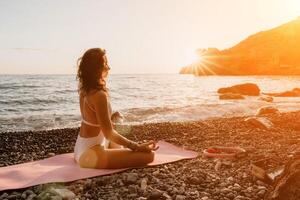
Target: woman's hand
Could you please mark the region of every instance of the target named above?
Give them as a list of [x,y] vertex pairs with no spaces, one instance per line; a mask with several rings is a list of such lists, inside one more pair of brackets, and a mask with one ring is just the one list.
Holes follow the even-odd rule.
[[118,123],[122,122],[124,118],[122,114],[121,113],[117,111],[118,112],[114,112],[111,116],[111,121],[114,123]]
[[160,147],[156,144],[156,142],[152,140],[151,141],[145,142],[141,144],[138,144],[137,149],[136,147],[135,151],[142,152],[151,152],[152,150],[155,151]]

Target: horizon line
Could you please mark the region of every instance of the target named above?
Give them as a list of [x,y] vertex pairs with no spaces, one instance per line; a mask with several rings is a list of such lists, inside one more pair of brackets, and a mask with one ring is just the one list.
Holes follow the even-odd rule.
[[[20,73],[0,73],[0,76],[5,75],[76,75],[76,73],[22,73],[24,74]],[[135,74],[137,75],[154,74],[179,74],[179,71],[178,73],[172,72],[168,73],[113,73],[109,75],[131,75]]]

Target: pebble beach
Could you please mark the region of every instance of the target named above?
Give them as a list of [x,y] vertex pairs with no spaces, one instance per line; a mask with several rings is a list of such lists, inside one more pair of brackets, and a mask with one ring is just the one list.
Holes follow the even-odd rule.
[[[270,186],[254,178],[250,170],[250,164],[254,161],[265,158],[273,160],[268,163],[268,168],[272,169],[283,165],[288,162],[289,155],[293,152],[300,150],[300,111],[292,112],[265,115],[273,124],[272,128],[266,129],[249,124],[244,121],[246,117],[218,118],[189,122],[174,122],[152,123],[131,126],[119,130],[126,132],[125,136],[135,141],[150,140],[163,140],[178,146],[199,152],[198,158],[151,167],[131,169],[119,173],[76,181],[62,184],[57,183],[41,185],[17,190],[0,191],[0,199],[59,199],[62,197],[45,195],[48,187],[63,187],[75,194],[75,199],[91,200],[96,199],[110,200],[131,199],[145,200],[150,199],[168,199],[181,200],[185,199],[216,200],[261,200]],[[43,131],[5,132],[1,133],[0,148],[0,166],[2,167],[42,159],[60,154],[73,152],[74,147],[79,128],[68,128]],[[218,160],[204,157],[202,153],[204,149],[214,145],[231,146],[238,146],[244,148],[247,152],[246,156],[232,160]]]

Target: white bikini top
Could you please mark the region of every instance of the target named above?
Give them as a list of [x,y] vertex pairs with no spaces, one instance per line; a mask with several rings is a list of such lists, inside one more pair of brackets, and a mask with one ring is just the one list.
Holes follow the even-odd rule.
[[[85,120],[83,115],[82,117],[82,122],[88,125],[96,127],[100,127],[100,124],[94,124]],[[83,101],[84,105],[86,103],[89,108],[93,111],[96,112],[94,108],[90,105],[86,97],[84,97],[84,103]],[[109,102],[110,113],[111,111],[111,107]]]

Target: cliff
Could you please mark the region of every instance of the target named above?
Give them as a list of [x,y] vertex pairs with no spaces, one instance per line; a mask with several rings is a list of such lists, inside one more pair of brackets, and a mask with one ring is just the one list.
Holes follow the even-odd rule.
[[184,74],[207,75],[300,75],[300,18],[297,19],[275,28],[265,31],[260,32],[250,36],[236,45],[230,48],[222,50],[219,50],[215,48],[201,49],[198,50],[199,56],[201,56],[201,62],[196,63],[182,68],[179,73]]

